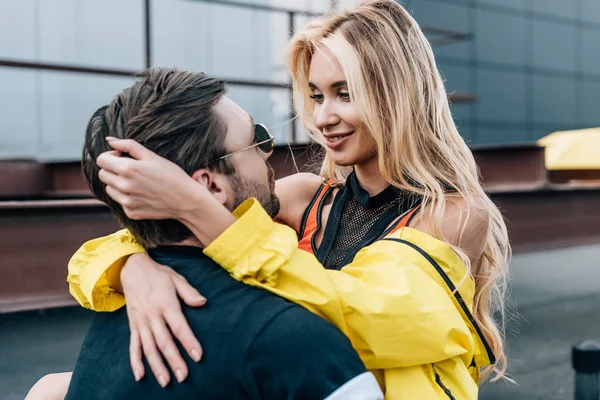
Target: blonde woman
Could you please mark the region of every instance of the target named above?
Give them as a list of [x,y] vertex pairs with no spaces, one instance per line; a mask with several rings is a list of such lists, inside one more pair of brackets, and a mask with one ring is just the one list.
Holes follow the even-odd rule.
[[[366,1],[360,7],[327,16],[296,35],[289,44],[288,66],[292,76],[296,105],[308,133],[327,150],[320,175],[298,174],[277,181],[276,191],[282,206],[277,219],[289,227],[269,221],[257,202],[244,203],[236,212],[237,221],[230,227],[219,225],[220,208],[177,167],[129,140],[111,142],[116,150],[129,153],[132,159],[107,153],[98,158],[102,179],[108,186],[107,192],[135,219],[175,218],[185,223],[206,247],[205,252],[238,279],[263,288],[304,306],[332,322],[348,336],[367,367],[376,373],[388,399],[476,399],[480,379],[502,377],[506,367],[502,330],[492,318],[494,311],[503,315],[503,300],[510,248],[506,228],[499,210],[487,197],[479,181],[474,159],[455,127],[430,45],[409,12],[391,0]],[[182,317],[177,294],[190,306],[200,306],[205,300],[169,268],[154,263],[126,231],[86,243],[74,256],[68,268],[72,295],[85,307],[109,312],[126,304],[132,330],[131,362],[134,373],[144,375],[141,347],[155,376],[170,374],[156,353],[160,351],[173,371],[188,372],[171,336],[171,331],[194,361],[202,348]]]

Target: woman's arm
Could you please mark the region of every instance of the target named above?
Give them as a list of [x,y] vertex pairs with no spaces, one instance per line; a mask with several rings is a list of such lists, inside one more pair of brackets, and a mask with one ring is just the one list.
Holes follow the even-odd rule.
[[[297,236],[291,229],[270,221],[260,206],[253,201],[243,203],[237,211],[238,221],[205,250],[207,254],[231,273],[233,277],[248,284],[263,288],[305,307],[333,323],[347,335],[369,369],[404,367],[429,363],[460,356],[468,367],[475,355],[479,363],[489,363],[488,354],[482,354],[481,338],[476,337],[468,314],[472,305],[474,285],[461,261],[448,245],[414,229],[406,228],[398,232],[398,241],[390,240],[379,241],[358,253],[353,262],[340,271],[326,270],[312,254],[297,249]],[[467,308],[462,307],[453,292],[456,288]],[[449,276],[455,287],[450,287],[444,279]],[[441,270],[443,274],[432,264],[432,260]]]
[[[120,275],[124,266],[132,254],[138,254],[139,264],[149,263],[149,259],[144,248],[139,244],[128,230],[124,229],[107,236],[98,238],[85,242],[70,259],[68,266],[68,281],[71,294],[81,306],[97,311],[114,311],[122,307],[125,303]],[[321,183],[321,179],[313,174],[304,173],[293,175],[276,181],[276,192],[282,205],[277,220],[292,227],[296,231],[300,230],[300,225],[303,213]],[[199,211],[191,213],[190,224],[196,224],[204,229],[203,219],[214,219],[219,212],[232,216],[218,203],[210,203],[205,207],[199,207]],[[202,230],[201,234],[205,241],[212,241],[229,226],[225,225],[219,230],[212,234],[206,232]],[[196,201],[200,204],[208,203],[202,192],[195,198],[188,198],[188,201]],[[182,289],[184,295],[190,291]]]
[[[82,306],[98,311],[113,311],[125,305],[124,290],[128,299],[127,309],[132,331],[131,361],[133,370],[141,377],[145,373],[140,355],[142,346],[155,375],[169,375],[157,350],[164,356],[178,377],[186,378],[187,370],[171,337],[167,325],[193,359],[199,360],[201,349],[181,312],[177,294],[190,306],[202,305],[205,300],[181,276],[151,260],[129,231],[124,230],[111,235],[89,241],[80,248],[70,261],[68,279],[71,293]],[[122,206],[131,218],[151,218],[143,213],[151,212],[153,219],[167,218],[173,210],[184,210],[191,206],[194,221],[214,221],[200,233],[199,238],[202,242],[209,243],[236,220],[230,213],[203,190],[178,167],[148,151],[135,142],[121,141],[134,147],[121,150],[131,151],[142,160],[118,157],[111,153],[104,154],[99,161],[104,167],[112,169],[110,173],[101,172],[101,176],[109,178],[107,192],[119,195]],[[299,174],[277,181],[276,192],[281,198],[280,220],[299,226],[303,212],[320,185],[320,178],[312,174]],[[166,190],[160,179],[153,176],[158,171],[164,174],[172,188]],[[152,340],[144,340],[142,336],[153,337],[147,333],[166,337],[158,345]],[[154,198],[142,198],[145,193],[156,194]],[[121,275],[122,271],[124,275],[125,289],[121,288]],[[146,208],[136,206],[136,201],[143,203]],[[170,199],[163,199],[165,192],[171,195]],[[194,202],[201,206],[194,208]],[[159,193],[152,192],[158,188]]]
[[[352,264],[339,271],[327,271],[308,253],[297,250],[297,235],[292,229],[276,224],[256,205],[262,212],[261,222],[245,215],[230,228],[223,206],[198,185],[175,185],[173,177],[184,172],[174,170],[170,175],[169,191],[157,181],[155,175],[164,173],[166,168],[155,168],[153,178],[142,180],[145,185],[132,185],[127,179],[137,174],[155,157],[140,151],[137,155],[123,148],[141,163],[134,167],[115,168],[117,179],[106,183],[117,188],[118,198],[113,197],[133,213],[129,217],[157,219],[157,209],[161,218],[175,218],[183,221],[206,246],[227,229],[221,239],[207,248],[207,252],[236,278],[272,291],[277,294],[299,303],[330,320],[349,336],[369,368],[383,368],[433,362],[461,355],[468,366],[475,351],[467,310],[460,307],[452,289],[444,285],[443,279],[435,276],[428,259],[406,244],[387,242],[379,242],[359,253]],[[465,277],[467,272],[457,256],[447,244],[438,241],[421,232],[430,246],[443,249],[439,263],[450,265],[450,271]],[[469,289],[462,297],[469,303],[473,296],[473,282],[468,279],[457,279],[462,282],[461,290]],[[133,165],[136,160],[114,157],[115,161]],[[183,209],[175,204],[183,198],[187,201]],[[168,209],[172,213],[162,217],[161,208]],[[413,345],[425,349],[421,352],[413,352]],[[140,145],[122,143],[124,147],[134,148]],[[130,193],[123,192],[120,188],[128,188]],[[214,223],[223,227],[216,230]],[[187,191],[182,197],[181,190]]]
[[[200,361],[202,349],[181,311],[180,298],[190,307],[202,306],[207,301],[183,277],[172,270],[153,261],[147,254],[144,249],[126,229],[113,234],[88,241],[74,254],[69,263],[69,273],[67,278],[70,292],[83,307],[99,311],[114,311],[125,305],[125,292],[127,296],[127,311],[131,333],[130,357],[133,373],[140,379],[145,375],[145,369],[142,360],[142,347],[155,376],[165,376],[167,385],[170,376],[158,351],[162,354],[180,381],[187,377],[187,367],[170,333],[167,340],[161,341],[159,346],[151,339],[155,333],[171,332],[187,351],[190,357],[196,361]],[[125,272],[124,286],[121,285],[121,272]],[[125,270],[124,265],[134,265]]]
[[[201,229],[193,231],[200,242],[206,245],[219,235],[235,221],[228,210],[214,199],[207,189],[193,179],[175,164],[159,156],[133,140],[114,140],[109,143],[118,152],[128,153],[131,157],[121,157],[113,152],[107,152],[100,155],[97,161],[100,168],[99,177],[107,186],[107,194],[120,204],[128,217],[135,220],[158,219],[176,219],[191,225],[204,225]],[[299,173],[277,180],[274,190],[280,201],[280,210],[277,220],[299,230],[303,213],[321,184],[321,178],[316,175],[308,173]]]
[[120,282],[120,271],[130,255],[138,253],[146,254],[145,249],[138,243],[128,230],[121,230],[110,235],[90,240],[84,243],[71,258],[68,264],[68,280],[70,293],[82,307],[98,311],[114,311],[122,307],[125,303]]

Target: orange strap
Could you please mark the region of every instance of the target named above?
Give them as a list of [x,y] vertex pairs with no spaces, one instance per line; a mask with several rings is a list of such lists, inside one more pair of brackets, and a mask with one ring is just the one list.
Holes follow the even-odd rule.
[[[301,227],[301,236],[298,246],[301,249],[313,254],[312,239],[319,227],[319,217],[318,212],[321,204],[325,199],[326,195],[333,184],[333,181],[329,181],[321,185],[321,186],[305,212],[305,218]],[[421,205],[419,205],[410,210],[396,222],[396,224],[385,233],[384,237],[388,237],[398,230],[409,225],[412,219],[420,209]]]
[[404,227],[408,226],[413,217],[415,216],[419,209],[420,209],[421,205],[418,205],[412,209],[407,212],[406,213],[390,230],[386,233],[384,237],[388,237],[398,230]]
[[329,191],[329,189],[332,185],[331,181],[322,184],[305,212],[305,219],[301,228],[301,234],[302,236],[299,242],[298,247],[301,249],[314,254],[312,246],[312,239],[318,228],[319,224],[319,217],[318,212],[321,204],[324,200],[325,196]]

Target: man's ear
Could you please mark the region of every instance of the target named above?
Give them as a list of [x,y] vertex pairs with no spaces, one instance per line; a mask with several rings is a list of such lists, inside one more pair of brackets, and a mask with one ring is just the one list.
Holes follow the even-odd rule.
[[192,174],[192,178],[197,182],[203,186],[222,204],[226,205],[228,199],[227,192],[227,188],[228,180],[221,174],[205,168],[196,171]]

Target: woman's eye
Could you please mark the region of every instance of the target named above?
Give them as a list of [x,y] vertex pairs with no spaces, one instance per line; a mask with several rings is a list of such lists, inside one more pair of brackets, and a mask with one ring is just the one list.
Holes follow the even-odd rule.
[[314,94],[309,97],[314,100],[318,103],[322,103],[324,99],[324,95],[322,94]]
[[350,100],[350,96],[349,92],[340,92],[339,91],[338,96],[344,100]]

